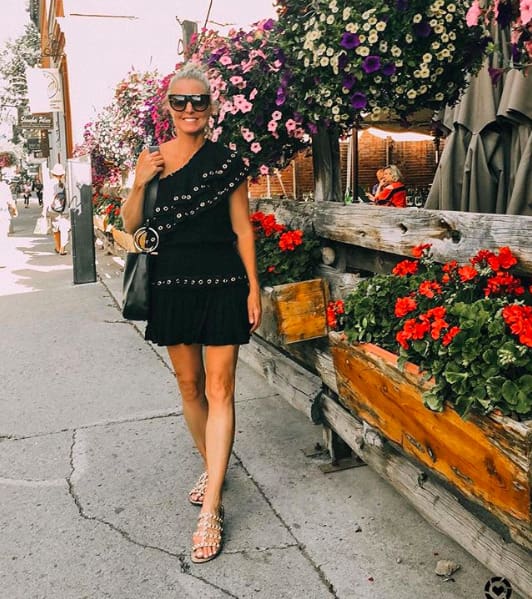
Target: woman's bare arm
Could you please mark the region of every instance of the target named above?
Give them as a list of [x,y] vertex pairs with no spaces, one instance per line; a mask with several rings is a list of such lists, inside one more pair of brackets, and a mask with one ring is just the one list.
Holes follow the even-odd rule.
[[134,183],[128,196],[121,206],[121,214],[124,224],[124,229],[129,233],[133,233],[143,224],[143,209],[145,190],[148,183],[155,175],[163,170],[164,166],[164,161],[160,151],[150,153],[148,149],[144,149],[139,156],[136,167]]
[[241,257],[249,281],[250,291],[248,298],[248,314],[252,333],[260,325],[261,314],[260,286],[257,272],[255,246],[254,232],[249,217],[249,205],[247,191],[247,183],[245,181],[230,195],[230,213],[232,226],[233,230],[237,236],[237,248]]

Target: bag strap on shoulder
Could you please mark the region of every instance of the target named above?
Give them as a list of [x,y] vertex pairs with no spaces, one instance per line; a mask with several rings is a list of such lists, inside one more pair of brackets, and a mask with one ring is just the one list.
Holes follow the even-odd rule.
[[[143,212],[144,222],[146,223],[150,220],[153,215],[157,195],[159,179],[159,173],[151,179],[146,188],[144,201],[143,208]],[[149,152],[152,153],[159,150],[159,146],[158,145],[154,146],[149,146]]]

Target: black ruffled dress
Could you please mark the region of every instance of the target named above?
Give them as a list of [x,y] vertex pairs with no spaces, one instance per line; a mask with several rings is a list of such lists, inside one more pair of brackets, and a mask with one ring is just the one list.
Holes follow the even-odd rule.
[[178,344],[230,345],[248,343],[250,338],[247,305],[249,286],[244,266],[236,248],[236,236],[232,228],[229,211],[229,196],[247,176],[247,170],[241,159],[222,144],[206,141],[185,166],[160,180],[153,218],[149,224],[160,234],[160,246],[153,258],[151,271],[152,297],[145,338],[159,345],[166,346]]

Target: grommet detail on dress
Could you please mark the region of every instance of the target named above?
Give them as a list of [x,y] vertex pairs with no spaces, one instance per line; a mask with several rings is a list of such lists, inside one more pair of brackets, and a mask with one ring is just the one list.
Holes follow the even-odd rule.
[[202,278],[198,279],[192,278],[183,278],[177,277],[174,279],[158,280],[151,284],[155,286],[166,286],[164,287],[173,286],[205,286],[209,287],[235,284],[239,284],[248,281],[246,274],[241,275],[235,275],[228,278],[214,277],[210,277],[206,279]]

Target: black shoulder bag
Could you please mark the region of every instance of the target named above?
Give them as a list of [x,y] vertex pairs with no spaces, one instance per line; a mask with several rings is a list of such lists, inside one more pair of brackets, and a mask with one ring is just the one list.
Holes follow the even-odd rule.
[[[150,220],[153,215],[157,194],[159,177],[157,174],[148,184],[146,188],[143,206],[143,225],[133,234],[133,241],[137,252],[128,252],[126,256],[123,281],[123,300],[122,315],[129,320],[147,320],[149,314],[150,298],[150,264],[153,253],[159,245],[159,236],[155,229],[150,227]],[[150,146],[148,151],[153,152],[158,150],[158,146]]]

